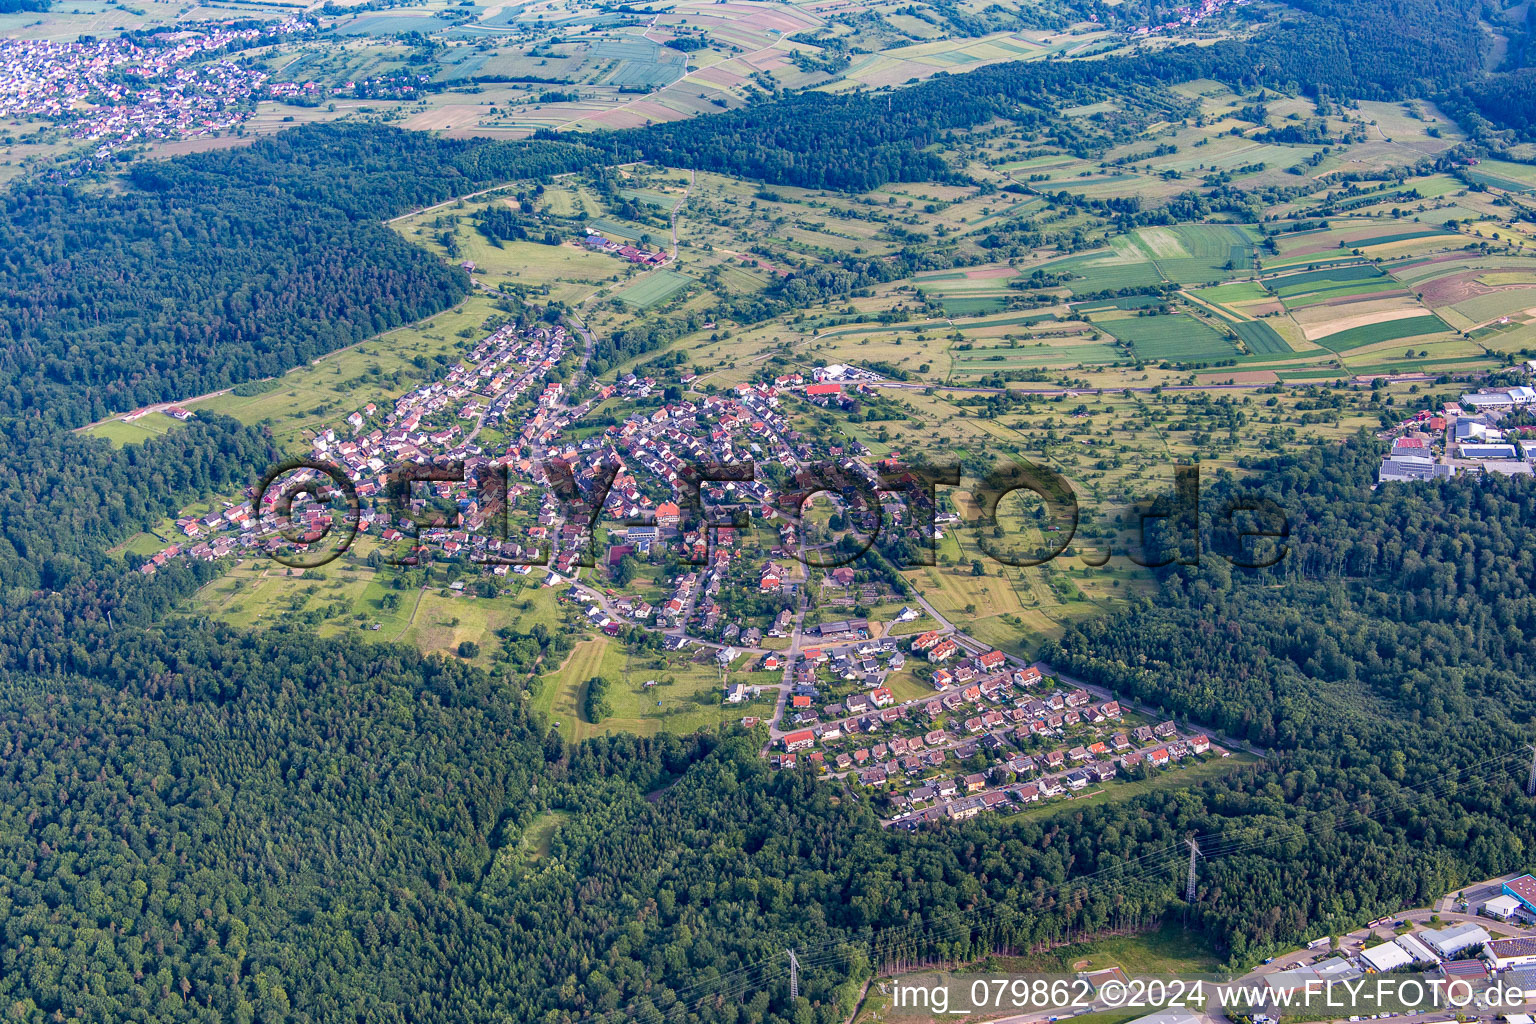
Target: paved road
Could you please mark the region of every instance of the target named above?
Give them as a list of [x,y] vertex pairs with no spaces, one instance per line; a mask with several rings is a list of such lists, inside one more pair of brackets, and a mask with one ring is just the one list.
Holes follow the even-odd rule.
[[914,590],[912,595],[928,615],[934,619],[942,629],[954,632],[958,635],[961,635],[959,630],[946,618],[924,597]]
[[457,203],[461,201],[471,199],[509,187],[514,182],[503,182],[493,186],[473,192],[453,197],[433,205],[408,212],[384,221],[385,224],[390,224]]
[[774,712],[768,723],[769,738],[763,749],[763,755],[767,754],[773,742],[784,735],[784,730],[780,726],[792,691],[795,666],[801,646],[803,622],[808,606],[803,587],[798,593],[799,605],[790,631],[791,643],[789,648],[785,653],[785,666],[779,686],[779,691]]

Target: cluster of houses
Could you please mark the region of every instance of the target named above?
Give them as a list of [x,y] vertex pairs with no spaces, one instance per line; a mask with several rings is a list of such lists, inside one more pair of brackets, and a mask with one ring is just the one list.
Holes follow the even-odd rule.
[[[1182,735],[1173,721],[1122,727],[1124,712],[1117,701],[1096,699],[1085,689],[1048,688],[1038,667],[1010,668],[998,658],[997,669],[971,683],[951,686],[943,695],[896,705],[887,687],[852,695],[815,712],[811,694],[791,697],[797,728],[780,737],[779,767],[796,767],[803,757],[819,769],[851,776],[865,786],[889,790],[894,813],[886,825],[912,828],[927,821],[970,817],[987,809],[1010,809],[1075,792],[1120,775],[1165,767],[1214,750],[1205,734]],[[951,763],[972,763],[977,754],[990,763],[983,769],[955,775]],[[1089,726],[1077,744],[1066,737],[1077,726]],[[972,659],[967,668],[984,663],[989,652]]]
[[1147,36],[1171,32],[1196,26],[1201,22],[1229,6],[1241,7],[1249,4],[1252,0],[1200,0],[1196,3],[1177,7],[1173,12],[1174,16],[1168,21],[1152,26],[1139,26],[1132,33],[1138,36]]
[[314,23],[296,15],[268,25],[236,28],[213,24],[182,26],[146,37],[83,37],[71,42],[15,38],[0,39],[0,118],[23,120],[37,118],[66,123],[72,137],[103,140],[95,154],[100,159],[134,140],[194,137],[230,128],[251,115],[252,99],[266,94],[267,73],[215,55],[258,44],[262,40],[308,30]]
[[[795,575],[772,559],[792,556],[799,541],[795,521],[778,507],[779,496],[764,480],[750,479],[704,482],[699,491],[709,525],[683,522],[691,472],[698,466],[736,467],[740,473],[762,461],[797,471],[818,457],[818,445],[790,425],[781,397],[813,387],[798,373],[770,381],[739,384],[732,392],[674,401],[636,414],[554,454],[568,461],[577,485],[588,494],[613,473],[604,506],[606,514],[630,524],[610,530],[609,564],[616,565],[625,555],[648,556],[660,543],[681,541],[682,553],[694,564],[705,567],[695,580],[677,580],[669,600],[656,606],[633,601],[633,618],[665,627],[694,623],[703,631],[729,641],[723,607],[713,598],[728,580],[744,581],[765,595],[793,594]],[[758,566],[733,565],[732,528],[722,523],[753,518],[778,522],[779,544]],[[865,451],[828,450],[844,469],[872,481],[874,471],[857,458]],[[654,380],[622,377],[618,387],[647,395],[654,387]]]
[[1445,479],[1465,471],[1524,476],[1532,475],[1533,466],[1525,456],[1518,437],[1527,429],[1500,427],[1500,422],[1517,410],[1527,410],[1536,405],[1536,388],[1520,386],[1484,389],[1463,395],[1457,403],[1448,403],[1440,412],[1422,411],[1386,433],[1392,445],[1378,472],[1378,483]]
[[[691,467],[770,461],[795,471],[821,455],[836,458],[844,468],[873,480],[862,449],[827,446],[796,431],[782,407],[782,396],[812,387],[825,372],[738,385],[733,391],[668,402],[579,440],[561,436],[596,401],[615,395],[643,398],[655,391],[655,379],[627,374],[574,409],[562,383],[547,379],[571,349],[565,327],[540,323],[523,329],[511,323],[496,327],[443,376],[421,384],[382,409],[370,403],[347,414],[344,427],[322,429],[311,438],[310,457],[339,468],[357,488],[359,531],[374,531],[387,542],[415,541],[407,560],[467,557],[492,564],[495,575],[528,574],[535,564],[550,567],[544,583],[555,586],[576,578],[590,542],[589,507],[600,495],[606,515],[630,524],[610,530],[609,566],[616,568],[625,555],[647,556],[661,543],[678,540],[699,570],[674,580],[671,595],[658,604],[622,597],[616,614],[661,629],[695,626],[722,642],[755,648],[769,623],[732,622],[717,596],[724,585],[755,582],[759,590],[791,595],[798,584],[771,559],[792,554],[798,541],[795,522],[777,507],[778,497],[765,481],[750,479],[706,483],[700,492],[711,527],[682,522]],[[161,552],[142,567],[149,574],[174,557],[217,558],[245,547],[271,552],[296,545],[300,549],[323,538],[339,514],[321,504],[301,501],[281,525],[272,504],[253,515],[248,502],[180,521],[182,532],[195,544]],[[428,528],[391,522],[383,503],[393,467],[406,463],[463,463],[463,480],[417,482],[407,503],[412,519],[429,508],[452,510],[445,524]],[[733,530],[713,524],[729,513],[779,521],[780,545],[760,567],[733,564]],[[537,521],[500,539],[487,522],[532,499]],[[562,507],[553,474],[568,472],[578,491],[577,509]],[[483,427],[498,427],[506,439],[504,450],[488,452],[475,442]],[[481,486],[486,470],[505,468],[509,485],[499,498]],[[319,473],[298,470],[286,483],[309,477],[322,484]],[[857,377],[857,371],[831,367],[836,376]],[[787,630],[787,611],[774,626]]]
[[[820,714],[816,709],[821,696],[817,672],[825,672],[832,680],[858,684],[866,688],[880,687],[890,673],[901,670],[906,661],[894,638],[870,639],[866,628],[862,637],[842,631],[822,634],[825,640],[845,639],[846,643],[824,643],[802,647],[798,660],[791,666],[793,683],[790,708],[797,723],[814,723],[822,713],[834,717],[841,714],[845,706],[852,713],[861,709],[863,695],[855,694],[841,704],[830,704]],[[769,670],[786,667],[776,654],[764,658],[763,668]]]
[[[529,416],[508,414],[522,407],[559,362],[569,343],[563,327],[542,324],[522,331],[510,323],[496,328],[442,378],[420,385],[383,411],[371,402],[345,417],[350,437],[328,427],[311,438],[310,457],[337,467],[353,482],[360,504],[357,526],[362,533],[377,529],[386,541],[404,540],[408,523],[392,524],[380,504],[391,468],[402,462],[463,461],[464,480],[431,482],[425,494],[409,499],[408,510],[419,513],[431,498],[452,502],[457,510],[452,526],[415,531],[418,554],[432,546],[445,555],[490,554],[507,561],[538,557],[544,536],[533,536],[527,545],[486,535],[483,526],[496,509],[482,504],[477,475],[487,466],[503,465],[528,477],[508,489],[508,503],[530,491],[542,491],[541,527],[532,532],[547,535],[558,514],[557,501],[547,488],[542,468],[525,454],[560,430],[574,413],[564,409],[561,384],[545,383]],[[245,548],[275,552],[299,537],[299,546],[322,538],[335,521],[330,509],[309,499],[295,503],[288,524],[279,524],[275,506],[277,488],[265,494],[265,507],[254,513],[249,502],[228,502],[219,511],[178,519],[177,526],[192,544],[167,547],[140,568],[150,574],[175,557],[212,560]],[[490,457],[472,440],[481,425],[499,422],[504,416],[521,424],[506,453]],[[310,480],[324,484],[322,473],[300,469],[284,479],[285,485]],[[571,538],[561,554],[567,567],[576,556],[579,538]],[[497,565],[497,575],[506,575],[508,565]],[[512,571],[528,573],[530,566],[518,565]]]
[[660,266],[668,260],[668,254],[662,251],[652,251],[626,243],[614,242],[593,229],[588,228],[583,243],[590,250],[608,253],[643,266]]

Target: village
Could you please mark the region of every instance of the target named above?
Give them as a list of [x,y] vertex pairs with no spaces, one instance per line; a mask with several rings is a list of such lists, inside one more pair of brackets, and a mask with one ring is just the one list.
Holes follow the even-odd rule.
[[[661,633],[665,647],[718,667],[723,704],[773,703],[748,720],[766,723],[771,743],[764,751],[780,769],[807,766],[867,793],[888,827],[908,828],[1072,798],[1235,753],[1219,736],[1067,681],[966,635],[894,577],[860,565],[817,566],[806,554],[831,534],[801,505],[800,474],[828,466],[873,489],[896,460],[873,461],[861,446],[811,436],[795,423],[804,410],[846,408],[871,398],[882,379],[864,369],[827,365],[716,389],[702,389],[688,372],[666,389],[642,369],[606,383],[578,383],[582,366],[591,338],[580,324],[492,324],[460,363],[381,408],[371,403],[309,439],[309,458],[337,467],[357,491],[356,527],[398,552],[404,565],[450,562],[473,565],[490,577],[531,577],[580,607],[587,626],[615,638],[630,628]],[[1536,392],[1525,385],[1472,391],[1437,412],[1421,412],[1381,436],[1393,445],[1380,470],[1382,482],[1428,479],[1460,472],[1530,473],[1519,444]],[[175,557],[213,560],[237,553],[301,552],[336,528],[341,510],[314,502],[297,505],[286,531],[271,492],[257,514],[248,501],[177,521],[185,539],[149,557],[140,570],[151,574]],[[894,528],[931,540],[957,520],[947,508],[914,509],[886,494],[873,510],[851,492],[823,497],[835,516],[875,511]],[[416,483],[402,506],[390,504],[390,473],[406,462],[456,471]],[[879,624],[860,614],[805,623],[809,605],[893,608]],[[599,429],[580,429],[590,409],[604,402],[621,411]],[[650,596],[627,586],[625,565],[647,572]]]
[[[589,628],[615,639],[634,629],[660,635],[663,647],[718,670],[722,704],[755,705],[744,722],[768,728],[764,753],[779,769],[807,768],[843,782],[874,802],[886,827],[908,828],[1096,795],[1109,787],[1256,750],[1080,683],[982,642],[945,619],[899,577],[864,564],[819,564],[811,555],[866,514],[877,514],[897,533],[933,540],[958,521],[951,509],[914,507],[883,490],[876,505],[858,498],[901,468],[895,459],[873,460],[859,444],[812,436],[796,424],[806,410],[844,408],[869,400],[881,379],[865,370],[832,364],[715,389],[699,387],[690,373],[664,388],[641,368],[606,382],[580,382],[593,339],[579,323],[491,323],[461,362],[383,407],[370,403],[309,438],[309,459],[336,467],[357,492],[356,527],[396,552],[402,565],[454,563],[494,578],[515,575],[560,592]],[[1510,441],[1536,392],[1517,385],[1469,393],[1439,413],[1420,413],[1394,430],[1382,480],[1429,466],[1417,479],[1481,468],[1527,467]],[[173,558],[215,559],[238,553],[300,553],[323,542],[344,515],[336,502],[296,504],[285,525],[273,492],[256,511],[248,501],[176,523],[186,539],[149,557],[140,570],[152,574]],[[805,506],[812,474],[830,469],[859,484]],[[406,462],[437,469],[404,496],[391,493],[391,472]],[[601,403],[619,411],[594,431],[582,420]],[[317,470],[299,470],[296,479],[322,482]],[[647,587],[628,584],[637,566]],[[876,621],[861,610],[887,608]]]
[[[772,699],[772,709],[746,719],[769,729],[764,754],[783,770],[802,766],[848,782],[878,801],[885,826],[907,828],[1090,794],[1116,780],[1144,779],[1185,764],[1231,756],[1207,731],[1183,726],[982,644],[943,619],[902,581],[862,565],[818,565],[806,549],[829,534],[801,505],[818,485],[795,482],[813,467],[839,472],[872,491],[895,461],[870,462],[862,447],[813,438],[796,428],[792,404],[824,409],[854,404],[878,378],[867,371],[835,364],[687,397],[660,394],[656,379],[627,372],[612,382],[566,388],[585,358],[564,323],[492,324],[459,364],[387,405],[368,404],[310,437],[307,459],[344,476],[358,498],[355,512],[304,494],[284,516],[278,490],[177,522],[184,539],[147,558],[140,571],[153,574],[174,558],[211,560],[242,553],[304,555],[355,515],[355,528],[397,553],[400,565],[460,562],[492,577],[529,576],[581,609],[588,627],[614,637],[629,628],[660,633],[665,647],[717,665],[726,705]],[[882,495],[877,510],[850,491],[820,498],[851,525],[859,514],[878,512],[890,528],[933,539],[956,519],[949,511],[908,507],[909,496]],[[679,571],[651,575],[665,595],[651,601],[628,592],[618,578],[622,564],[656,565],[667,558]],[[878,625],[861,615],[806,623],[811,588],[824,609],[901,606]],[[618,398],[629,414],[577,440],[576,428],[595,404]],[[426,468],[406,495],[391,495],[391,473],[404,463]],[[290,476],[325,493],[321,471],[303,467]],[[479,443],[489,430],[499,438],[493,450]],[[173,406],[167,414],[182,420],[194,414]]]
[[[144,37],[83,38],[73,42],[9,38],[0,39],[0,117],[20,121],[40,119],[63,125],[71,138],[99,140],[95,155],[99,160],[135,141],[189,138],[227,130],[250,116],[254,99],[303,94],[306,87],[287,82],[273,91],[265,74],[218,55],[310,29],[314,24],[298,14],[269,25],[237,28],[216,24],[190,25]],[[133,68],[133,79],[124,78],[124,68]]]

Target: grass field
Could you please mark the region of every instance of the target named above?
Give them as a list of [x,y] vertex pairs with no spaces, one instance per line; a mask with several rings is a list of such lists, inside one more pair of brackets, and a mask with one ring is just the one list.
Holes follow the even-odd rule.
[[161,413],[151,413],[129,422],[118,419],[112,419],[94,425],[81,432],[108,439],[116,447],[137,443],[166,434],[178,426],[178,421]]
[[1257,282],[1243,281],[1195,291],[1198,297],[1210,302],[1220,304],[1250,301],[1263,301],[1269,297],[1269,293]]
[[1210,362],[1238,357],[1239,353],[1225,337],[1203,322],[1183,313],[1164,316],[1137,316],[1096,321],[1096,325],[1123,341],[1129,343],[1139,358],[1151,361],[1167,360],[1178,362]]
[[436,586],[404,590],[395,589],[390,569],[375,570],[366,564],[368,554],[377,549],[374,540],[365,535],[340,559],[320,569],[299,573],[262,558],[238,563],[229,573],[201,589],[192,601],[196,612],[243,625],[259,627],[297,620],[307,622],[323,637],[351,631],[369,641],[403,641],[426,651],[456,656],[460,644],[468,639],[481,648],[474,662],[489,668],[501,643],[496,631],[506,627],[523,634],[540,625],[553,632],[565,628],[554,590],[531,584],[526,577],[507,577],[498,584],[513,593],[489,598],[472,597]]
[[[707,653],[703,664],[694,660],[697,648],[664,655],[632,654],[617,640],[602,636],[579,642],[563,665],[544,674],[532,705],[569,739],[578,740],[601,734],[627,733],[651,736],[663,731],[677,733],[713,728],[749,716],[771,714],[772,698],[735,706],[723,705],[719,671]],[[581,712],[586,682],[597,675],[610,681],[609,699],[615,714],[599,723],[588,722]],[[739,682],[763,682],[741,673]],[[644,685],[654,679],[656,686]]]
[[616,297],[627,304],[641,310],[648,309],[668,299],[695,283],[690,277],[668,270],[654,270],[635,283],[616,293]]
[[1172,920],[1167,920],[1151,931],[1062,946],[1049,952],[1025,957],[1000,959],[990,965],[1009,972],[1065,974],[1119,967],[1129,976],[1187,977],[1215,973],[1221,965],[1221,956],[1205,936]]

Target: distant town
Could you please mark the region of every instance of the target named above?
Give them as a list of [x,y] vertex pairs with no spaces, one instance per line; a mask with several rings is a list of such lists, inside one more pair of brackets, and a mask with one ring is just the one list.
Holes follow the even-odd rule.
[[208,24],[190,25],[142,36],[119,36],[70,42],[0,38],[0,118],[45,119],[65,126],[71,138],[97,140],[96,158],[104,158],[132,142],[196,137],[226,130],[251,116],[254,99],[301,93],[305,87],[291,83],[269,88],[268,75],[219,56],[313,28],[313,22],[295,14],[276,23],[233,27]]

